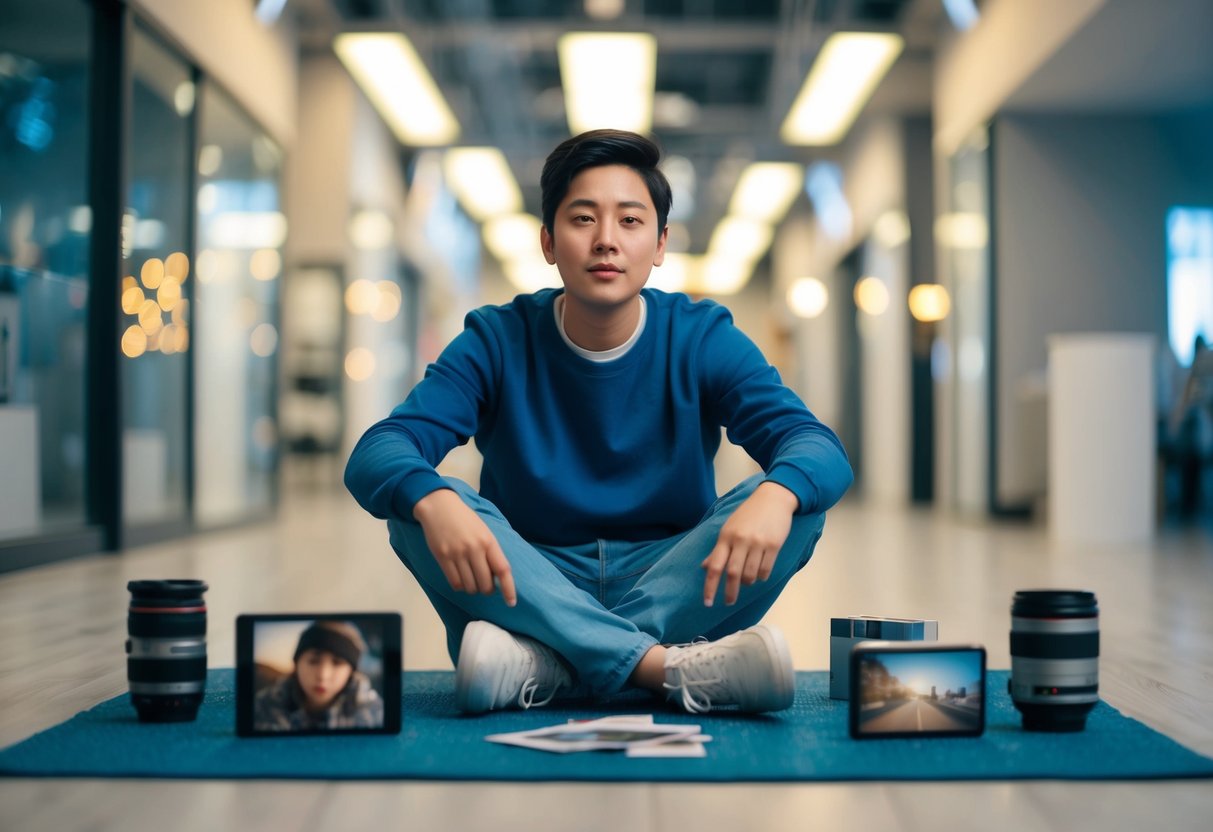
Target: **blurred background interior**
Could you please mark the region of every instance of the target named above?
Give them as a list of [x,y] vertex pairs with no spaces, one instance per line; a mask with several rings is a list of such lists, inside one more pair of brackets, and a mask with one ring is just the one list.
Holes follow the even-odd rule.
[[[1213,368],[1205,343],[1213,331],[1213,6],[1204,0],[213,0],[0,0],[0,572],[266,519],[297,489],[338,490],[344,457],[363,429],[398,404],[474,307],[560,282],[538,253],[539,174],[546,152],[571,133],[603,125],[638,130],[659,139],[675,194],[668,257],[650,285],[722,301],[819,417],[839,432],[858,471],[850,501],[932,509],[981,522],[1015,519],[1065,534],[1149,539],[1161,524],[1212,526]],[[721,491],[746,472],[747,462],[722,456]],[[450,460],[451,471],[476,478],[471,451]]]

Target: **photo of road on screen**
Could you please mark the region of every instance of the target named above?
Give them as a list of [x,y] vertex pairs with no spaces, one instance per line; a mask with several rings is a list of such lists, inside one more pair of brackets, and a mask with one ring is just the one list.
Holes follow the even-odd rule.
[[858,736],[878,736],[979,735],[984,727],[984,651],[980,649],[867,650],[857,646],[854,657],[857,685],[853,693],[853,732]]

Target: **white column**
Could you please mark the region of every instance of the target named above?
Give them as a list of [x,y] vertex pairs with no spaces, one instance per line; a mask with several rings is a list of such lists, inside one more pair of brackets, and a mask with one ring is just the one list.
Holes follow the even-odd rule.
[[1134,333],[1087,333],[1052,336],[1049,341],[1049,525],[1053,538],[1079,542],[1143,541],[1153,534],[1155,526],[1155,427],[1153,370],[1154,335]]
[[32,405],[0,405],[0,535],[9,535],[22,532],[36,533],[40,522],[41,495],[39,461],[38,412]]

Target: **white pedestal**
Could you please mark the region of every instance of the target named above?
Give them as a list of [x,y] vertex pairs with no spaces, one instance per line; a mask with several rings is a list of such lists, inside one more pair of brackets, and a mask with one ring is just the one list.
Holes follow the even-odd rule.
[[1049,455],[1048,459],[1049,527],[1055,539],[1078,542],[1126,542],[1147,540],[1154,533],[1155,517],[1154,335],[1130,333],[1093,333],[1053,336],[1049,341]]
[[123,439],[123,514],[127,520],[154,520],[163,518],[167,512],[168,450],[164,432],[151,429],[126,429]]
[[24,532],[34,533],[40,525],[41,490],[38,452],[39,448],[37,414],[36,408],[28,405],[0,405],[0,536],[10,536]]

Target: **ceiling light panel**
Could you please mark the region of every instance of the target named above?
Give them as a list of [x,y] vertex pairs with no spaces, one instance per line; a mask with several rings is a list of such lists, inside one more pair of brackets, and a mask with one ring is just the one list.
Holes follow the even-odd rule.
[[573,135],[592,129],[608,127],[646,134],[651,131],[657,50],[655,37],[646,33],[567,33],[559,39],[558,51],[568,124]]
[[460,127],[429,72],[408,39],[400,33],[350,33],[339,35],[334,42],[334,48],[341,61],[398,138],[403,144],[415,146],[433,146],[449,144],[458,138]]
[[719,222],[710,239],[708,250],[708,254],[726,259],[752,263],[758,260],[765,254],[771,243],[773,231],[770,225],[761,221],[739,216],[727,216]]
[[489,219],[483,226],[482,233],[486,246],[495,257],[502,263],[517,259],[536,258],[541,257],[540,231],[542,224],[541,220],[533,215],[519,213],[517,214],[503,214]]
[[797,196],[804,180],[803,166],[793,163],[753,163],[746,168],[739,179],[729,207],[729,213],[772,224],[780,222]]
[[495,216],[519,213],[523,207],[523,199],[515,178],[503,153],[496,147],[462,147],[449,149],[445,154],[443,164],[444,174],[449,186],[465,209],[476,220],[482,223]]
[[881,80],[904,47],[902,37],[889,33],[867,33],[841,32],[833,35],[827,40],[814,63],[781,128],[781,137],[786,143],[794,145],[831,145],[841,141]]

